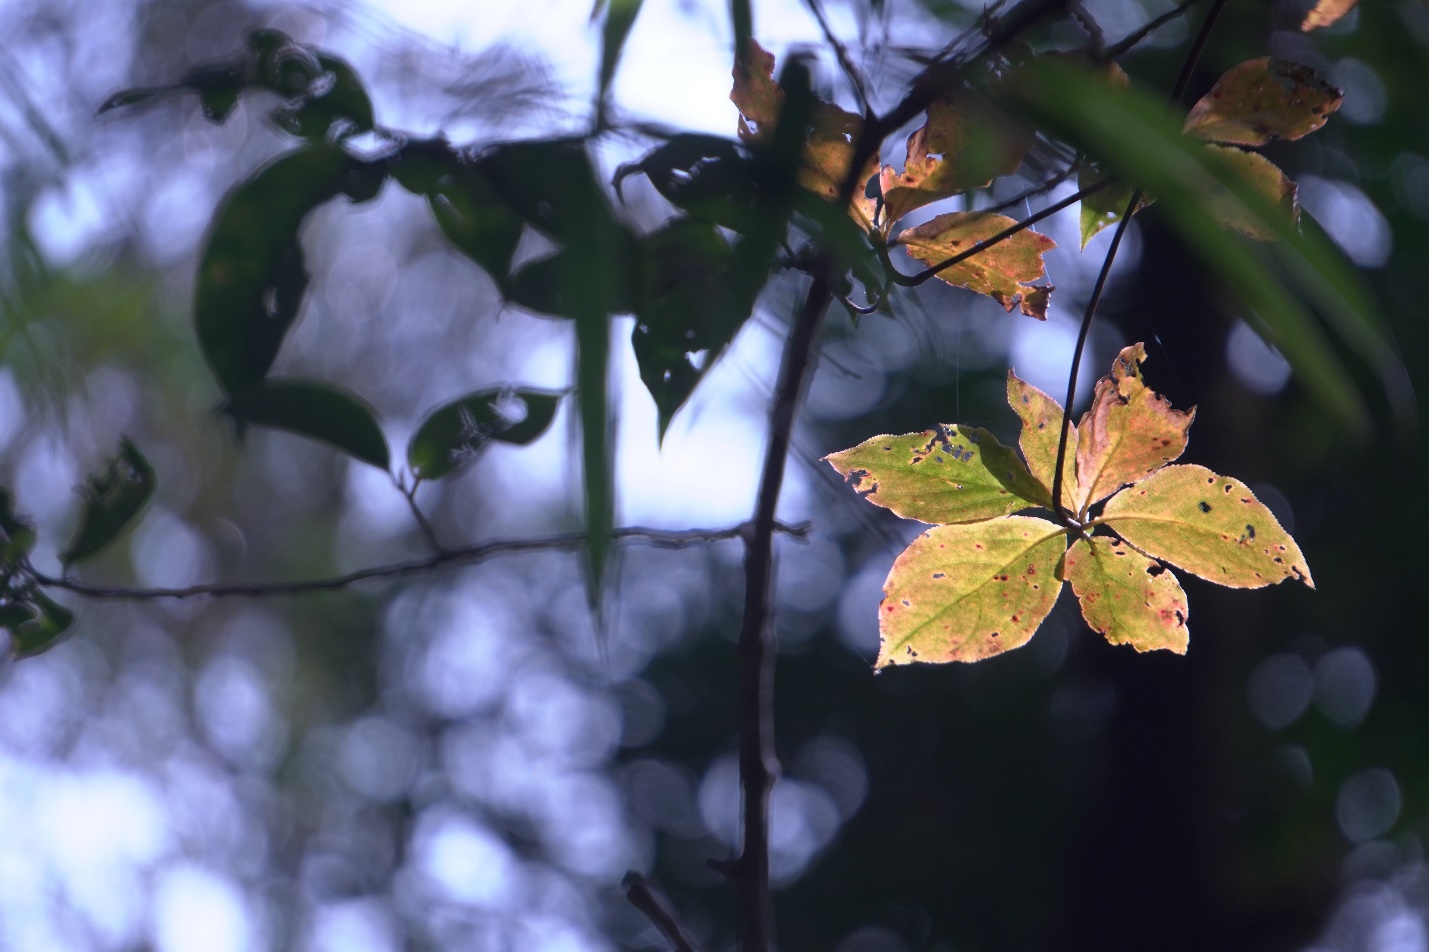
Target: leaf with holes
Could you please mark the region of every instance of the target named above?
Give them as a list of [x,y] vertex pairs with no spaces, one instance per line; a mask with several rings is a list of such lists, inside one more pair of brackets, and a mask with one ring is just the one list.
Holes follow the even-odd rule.
[[[1022,313],[1045,321],[1050,286],[1035,287],[1030,283],[1046,275],[1042,255],[1056,246],[1050,238],[1029,229],[1023,230],[959,263],[938,272],[938,277],[947,283],[991,296],[1008,312],[1020,305]],[[1012,218],[981,212],[957,212],[940,215],[923,224],[902,232],[897,239],[911,256],[933,267],[1016,224]]]
[[[1007,398],[1021,422],[1020,457],[984,430],[956,425],[922,433],[879,437],[825,458],[868,500],[905,517],[944,523],[918,537],[893,564],[879,611],[881,645],[877,667],[920,662],[975,661],[1024,645],[1048,613],[1064,579],[1071,584],[1087,624],[1114,644],[1185,653],[1188,644],[1186,596],[1162,561],[1231,587],[1258,587],[1294,577],[1314,587],[1303,557],[1292,538],[1242,484],[1195,465],[1167,465],[1184,451],[1194,412],[1177,411],[1144,384],[1139,367],[1147,355],[1140,343],[1124,348],[1098,384],[1091,409],[1069,431],[1063,473],[1063,524],[1010,513],[1035,506],[1049,508],[1064,412],[1055,399],[1008,371]],[[1110,495],[1099,514],[1091,508]]]
[[1139,365],[1147,358],[1142,343],[1124,348],[1115,359],[1110,373],[1097,382],[1092,405],[1080,422],[1077,449],[1078,513],[1125,485],[1143,478],[1180,456],[1186,446],[1195,411],[1184,412],[1173,409],[1167,400],[1144,385]]
[[156,474],[151,464],[130,440],[123,437],[117,454],[109,459],[99,472],[89,475],[80,490],[85,503],[79,526],[71,542],[60,556],[61,562],[68,566],[90,557],[110,543],[133,521],[152,494],[156,485]]
[[501,388],[472,393],[446,404],[430,413],[410,440],[407,452],[408,465],[418,479],[436,479],[447,475],[476,458],[485,447],[493,441],[525,446],[537,438],[549,427],[563,393],[511,388]]
[[1063,574],[1078,598],[1083,616],[1089,626],[1113,644],[1129,644],[1142,652],[1164,648],[1183,655],[1188,647],[1187,600],[1175,576],[1162,566],[1126,545],[1101,535],[1077,540],[1066,553]]
[[1055,604],[1061,585],[1054,571],[1065,550],[1065,530],[1046,520],[1021,516],[1010,516],[975,524],[938,526],[922,534],[898,557],[886,581],[880,609],[880,648],[876,667],[920,662],[977,661],[1021,646],[1028,641]]
[[1343,92],[1322,78],[1312,68],[1290,61],[1263,57],[1239,64],[1222,76],[1207,95],[1197,102],[1185,120],[1184,131],[1198,138],[1211,142],[1254,147],[1264,145],[1276,138],[1295,140],[1320,128],[1343,101]]
[[1107,526],[1141,551],[1208,580],[1235,588],[1257,588],[1295,578],[1314,588],[1312,577],[1297,544],[1270,512],[1243,483],[1195,464],[1168,466],[1109,499],[1102,516]]
[[987,430],[954,424],[938,431],[875,437],[858,446],[824,457],[864,498],[901,516],[935,524],[980,522],[1051,501],[1048,491],[1027,469],[1014,450],[1003,445]]

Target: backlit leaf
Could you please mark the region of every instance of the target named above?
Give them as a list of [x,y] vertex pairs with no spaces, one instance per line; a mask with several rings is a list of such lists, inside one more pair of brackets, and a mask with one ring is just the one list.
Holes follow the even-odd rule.
[[1358,0],[1321,0],[1307,13],[1299,28],[1303,31],[1307,31],[1332,25],[1348,13],[1356,6]]
[[936,526],[917,538],[896,560],[886,582],[880,610],[880,649],[876,667],[917,662],[977,661],[1024,645],[1051,611],[1062,585],[1054,571],[1065,550],[1065,535],[1057,525],[1041,519],[1016,516],[973,524]]
[[1185,449],[1194,412],[1175,411],[1167,400],[1145,386],[1139,367],[1147,356],[1141,343],[1123,349],[1113,363],[1110,373],[1098,380],[1091,407],[1080,421],[1077,449],[1078,499],[1079,512],[1125,485],[1145,477],[1180,456]]
[[1015,173],[1034,140],[1032,130],[1014,124],[981,95],[969,89],[950,97],[940,99],[929,105],[926,123],[909,135],[904,172],[896,173],[891,166],[883,167],[879,179],[884,208],[880,223],[884,233],[909,211],[967,190],[987,186],[995,177]]
[[450,473],[477,457],[492,440],[521,446],[532,442],[550,426],[562,394],[526,389],[501,388],[471,393],[447,404],[430,413],[410,440],[407,452],[408,465],[418,479],[438,479]]
[[[1288,222],[1297,223],[1299,219],[1298,188],[1279,168],[1262,155],[1230,146],[1207,145],[1205,148],[1213,153],[1217,159],[1236,171],[1248,186],[1282,209]],[[1266,227],[1258,215],[1252,213],[1232,194],[1224,188],[1215,188],[1206,197],[1207,212],[1222,224],[1257,240],[1270,241],[1278,237],[1277,232]]]
[[152,494],[156,485],[155,470],[129,438],[122,438],[117,455],[108,459],[101,471],[89,475],[80,490],[84,503],[79,526],[72,540],[60,556],[61,561],[68,566],[90,557],[114,540],[137,515]]
[[[1082,199],[1080,203],[1080,222],[1081,246],[1084,250],[1091,238],[1104,229],[1120,221],[1132,197],[1133,187],[1119,181],[1113,183]],[[1094,166],[1086,165],[1078,175],[1078,189],[1085,189],[1102,180],[1106,175]],[[1138,201],[1137,212],[1151,204],[1151,199],[1144,197]]]
[[1103,513],[1106,524],[1128,542],[1149,555],[1214,582],[1237,588],[1256,588],[1296,578],[1313,587],[1311,575],[1297,544],[1243,483],[1197,465],[1175,465],[1164,468],[1109,500]]
[[[1040,292],[1030,284],[1046,274],[1042,254],[1056,246],[1051,239],[1030,229],[1025,229],[960,263],[940,271],[938,277],[950,284],[991,296],[1008,311],[1020,305],[1023,313],[1041,320],[1046,320],[1047,289]],[[1017,223],[1002,215],[977,212],[955,212],[940,215],[930,221],[900,233],[897,240],[904,245],[910,255],[932,267]]]
[[391,174],[407,190],[426,197],[434,217],[445,236],[464,255],[486,271],[499,288],[505,288],[513,256],[524,227],[521,217],[509,208],[484,172],[443,139],[411,141],[400,150]]
[[325,443],[361,461],[385,470],[389,467],[390,456],[385,439],[370,407],[356,395],[332,385],[293,380],[266,380],[233,396],[220,408],[238,421],[281,429]]
[[272,117],[277,124],[291,134],[313,139],[339,138],[371,131],[374,126],[374,114],[369,95],[359,75],[344,59],[323,53],[314,53],[322,71],[303,94],[273,112]]
[[[1054,483],[1055,465],[1063,420],[1063,406],[1038,388],[1020,379],[1010,367],[1007,382],[1007,397],[1009,404],[1018,415],[1022,423],[1019,444],[1023,457],[1033,477],[1046,487],[1048,501]],[[1076,457],[1079,437],[1076,424],[1071,422],[1063,466],[1063,506],[1072,512],[1076,512]]]
[[1002,445],[988,430],[956,425],[944,427],[945,433],[934,430],[895,436],[879,436],[824,458],[866,499],[903,517],[938,524],[979,522],[1037,505],[1050,504],[1049,491],[1032,477],[1014,450]]
[[1262,57],[1239,64],[1222,76],[1209,93],[1196,103],[1185,120],[1184,131],[1206,141],[1247,146],[1261,146],[1276,138],[1295,140],[1321,127],[1343,100],[1343,92],[1323,79],[1310,67],[1291,61]]
[[1172,573],[1128,546],[1103,536],[1077,540],[1066,553],[1063,574],[1077,596],[1085,622],[1113,644],[1130,644],[1139,651],[1166,649],[1183,655],[1188,647],[1187,603],[1184,591]]
[[36,591],[30,594],[27,607],[31,613],[29,618],[12,626],[7,624],[12,636],[11,649],[12,656],[17,660],[41,654],[55,645],[73,622],[73,612],[48,598],[43,592]]

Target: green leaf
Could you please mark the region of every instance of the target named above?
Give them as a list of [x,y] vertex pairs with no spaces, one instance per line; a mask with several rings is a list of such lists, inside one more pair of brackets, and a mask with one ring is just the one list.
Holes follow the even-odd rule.
[[[509,209],[481,171],[451,156],[447,164],[424,191],[435,219],[445,235],[459,251],[485,270],[501,289],[506,289],[512,259],[524,227],[521,218]],[[406,187],[415,191],[414,185],[421,184],[439,160],[430,153],[409,165],[405,154],[396,174]],[[408,180],[401,180],[404,168],[410,173]]]
[[617,227],[605,192],[599,183],[582,139],[554,139],[509,143],[498,146],[474,160],[475,167],[479,169],[501,200],[518,216],[553,239],[568,246],[592,247],[596,251]]
[[384,470],[388,469],[390,460],[389,451],[373,410],[356,395],[335,386],[295,380],[267,380],[232,396],[220,409],[244,424],[255,424],[284,430],[325,443],[359,460]]
[[980,522],[1033,506],[1050,506],[1050,492],[1031,475],[1015,451],[1002,445],[988,430],[954,424],[943,429],[896,436],[879,436],[824,458],[867,500],[905,518],[938,524]]
[[759,179],[755,172],[755,163],[744,154],[737,143],[720,137],[698,134],[683,134],[674,137],[645,156],[640,162],[628,164],[617,170],[614,183],[618,193],[624,178],[642,172],[661,196],[681,210],[744,234],[763,226],[769,201],[761,192]]
[[1066,553],[1063,574],[1077,596],[1085,622],[1113,644],[1130,644],[1141,652],[1164,649],[1185,655],[1189,639],[1187,626],[1188,606],[1184,592],[1173,574],[1128,546],[1107,538],[1096,536],[1077,540]]
[[1197,465],[1167,466],[1109,500],[1101,518],[1127,542],[1149,555],[1219,584],[1239,588],[1256,588],[1296,578],[1313,588],[1313,581],[1297,544],[1243,483]]
[[597,106],[602,113],[609,89],[619,63],[624,44],[640,10],[643,0],[597,0],[592,16],[593,20],[605,6],[606,16],[602,32],[602,51],[597,94]]
[[1277,138],[1295,140],[1320,128],[1343,101],[1343,92],[1323,79],[1310,67],[1291,61],[1262,57],[1241,63],[1225,73],[1205,96],[1196,103],[1185,120],[1183,131],[1206,141],[1245,146],[1262,146]]
[[371,131],[374,126],[374,114],[369,95],[360,77],[348,62],[338,57],[316,52],[316,58],[322,71],[299,98],[275,110],[271,116],[280,127],[294,135],[312,139],[336,139]]
[[43,592],[35,591],[28,596],[28,606],[32,612],[30,618],[12,626],[7,624],[12,636],[11,653],[16,660],[26,658],[43,653],[58,643],[73,621],[73,612],[48,598]]
[[447,404],[430,413],[410,440],[407,452],[408,465],[417,479],[436,479],[447,475],[474,459],[492,440],[524,446],[541,435],[550,425],[562,394],[528,389],[501,388],[471,393]]
[[6,565],[11,565],[28,554],[36,541],[36,534],[34,525],[16,514],[13,509],[13,501],[10,491],[0,486],[0,570]]
[[[528,263],[512,274],[506,285],[507,299],[537,313],[570,319],[594,307],[606,315],[628,313],[635,309],[637,253],[633,237],[621,231],[624,240],[599,248],[576,246],[564,248],[549,256]],[[624,254],[617,253],[617,246],[624,246]]]
[[352,185],[351,176],[366,165],[328,144],[313,144],[283,155],[230,192],[217,212],[199,266],[195,295],[194,318],[201,351],[227,396],[261,381],[273,364],[286,333],[297,316],[309,279],[299,233],[303,221],[314,208],[345,192]]
[[[1057,246],[1051,239],[1030,229],[1024,229],[1005,240],[957,264],[939,271],[937,276],[947,283],[990,296],[1008,311],[1020,305],[1022,313],[1045,321],[1049,287],[1034,288],[1030,283],[1046,275],[1042,254]],[[897,240],[911,256],[930,266],[935,266],[1017,223],[1012,218],[982,212],[955,212],[941,215],[925,223],[901,232]]]
[[614,464],[614,425],[609,406],[609,372],[610,326],[605,314],[592,310],[576,316],[576,384],[582,445],[582,467],[587,539],[588,598],[597,615],[602,598],[603,581],[612,543],[615,505]]
[[[1363,435],[1369,422],[1364,404],[1315,319],[1294,291],[1304,295],[1377,372],[1402,420],[1414,413],[1405,370],[1387,343],[1382,320],[1358,275],[1324,237],[1310,229],[1300,235],[1282,210],[1245,182],[1242,173],[1182,134],[1162,104],[1134,91],[1103,88],[1070,69],[1039,61],[1028,66],[1037,84],[1023,88],[1024,104],[1044,126],[1075,142],[1120,176],[1157,196],[1158,206],[1189,245],[1267,326],[1270,337],[1318,398],[1352,432]],[[1263,245],[1228,235],[1206,207],[1205,197],[1222,191],[1243,206],[1243,212],[1278,240]]]
[[1024,645],[1051,611],[1062,586],[1054,571],[1065,551],[1065,534],[1058,526],[1038,518],[1011,516],[975,524],[938,526],[922,534],[898,557],[887,579],[880,609],[880,649],[876,667],[917,662],[977,661]]
[[639,296],[635,306],[636,323],[631,338],[641,377],[656,403],[661,439],[673,417],[751,313],[753,298],[745,284],[732,277],[733,250],[712,224],[682,217],[646,237],[643,242],[644,266]]
[[92,556],[116,538],[139,512],[152,494],[156,485],[155,470],[128,437],[121,439],[118,453],[107,461],[99,472],[89,475],[80,490],[84,503],[79,526],[73,539],[60,556],[62,563],[69,566]]
[[[1084,249],[1091,238],[1104,229],[1120,221],[1132,197],[1133,187],[1117,181],[1082,199],[1080,203],[1080,218],[1081,248]],[[1088,188],[1105,178],[1105,173],[1089,164],[1080,171],[1078,179],[1079,190]],[[1144,197],[1138,202],[1137,211],[1147,207],[1153,200]]]

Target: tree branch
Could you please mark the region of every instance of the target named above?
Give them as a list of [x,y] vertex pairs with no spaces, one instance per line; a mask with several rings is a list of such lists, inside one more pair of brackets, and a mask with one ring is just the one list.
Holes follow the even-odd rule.
[[[471,564],[500,554],[571,549],[586,544],[586,533],[574,532],[533,539],[496,540],[441,551],[426,558],[365,568],[343,575],[313,580],[258,583],[210,583],[178,588],[143,588],[98,586],[67,578],[49,576],[26,564],[24,572],[39,585],[69,592],[89,599],[144,601],[171,599],[242,597],[258,598],[338,590],[369,580],[400,578],[432,571],[447,564]],[[613,538],[668,548],[681,548],[697,544],[747,538],[751,524],[746,523],[731,528],[713,529],[667,530],[638,527],[618,528],[612,534]],[[807,538],[809,523],[790,525],[776,523],[772,530],[799,539]]]
[[670,943],[676,952],[696,952],[696,945],[664,901],[638,872],[630,871],[623,879],[628,901],[637,909],[642,912]]

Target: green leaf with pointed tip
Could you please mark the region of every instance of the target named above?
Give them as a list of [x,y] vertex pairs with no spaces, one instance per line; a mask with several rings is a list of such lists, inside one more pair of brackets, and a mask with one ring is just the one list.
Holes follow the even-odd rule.
[[226,396],[260,382],[272,366],[286,334],[299,312],[309,278],[298,231],[311,210],[343,193],[355,168],[361,164],[333,146],[314,144],[283,155],[233,190],[218,209],[200,261],[195,293],[194,318],[201,350]]
[[598,0],[593,12],[593,19],[605,7],[606,17],[602,32],[602,54],[598,81],[597,100],[598,108],[602,108],[619,63],[624,44],[642,5],[643,0]]
[[[500,288],[506,289],[512,259],[524,227],[521,218],[509,209],[480,170],[463,164],[453,155],[425,192],[434,217],[445,235],[460,252],[484,269]],[[398,167],[397,178],[408,188],[415,191],[414,185],[424,185],[423,176],[440,169],[439,159],[429,154],[423,158],[408,180],[403,180],[401,171],[412,167],[405,160]]]
[[35,591],[29,597],[28,607],[33,611],[29,618],[15,625],[6,625],[12,636],[11,653],[16,660],[35,656],[44,652],[58,643],[73,621],[73,612],[48,598],[43,592]]
[[325,443],[361,461],[385,470],[389,468],[390,456],[385,439],[376,421],[374,411],[356,395],[335,386],[296,380],[266,380],[231,397],[220,410],[242,423],[260,425],[287,431]]
[[[1106,228],[1119,222],[1131,200],[1133,189],[1124,183],[1117,181],[1082,199],[1080,205],[1081,248],[1085,249],[1091,238]],[[1080,171],[1078,179],[1078,190],[1087,188],[1106,178],[1105,174],[1089,164]],[[1153,202],[1144,196],[1137,204],[1138,212]]]
[[447,475],[472,460],[493,440],[522,446],[528,444],[545,432],[554,417],[562,393],[525,389],[501,388],[472,393],[442,406],[428,415],[410,441],[407,452],[408,465],[417,479],[436,479]]
[[603,581],[612,543],[615,505],[614,464],[614,424],[609,407],[609,376],[610,324],[604,313],[593,310],[576,315],[576,389],[580,421],[584,499],[587,539],[586,551],[589,580],[588,598],[598,617],[603,594]]
[[84,500],[84,507],[76,534],[59,558],[67,567],[95,554],[116,538],[141,510],[156,486],[155,470],[128,437],[121,439],[118,453],[107,461],[99,472],[89,475],[80,491]]
[[[555,317],[572,318],[594,307],[606,315],[629,313],[635,309],[639,249],[627,233],[622,230],[617,233],[630,240],[595,248],[584,246],[566,247],[549,256],[527,263],[510,275],[505,288],[507,300],[537,313]],[[624,245],[624,254],[619,253],[617,245]]]
[[635,307],[636,322],[632,332],[632,343],[641,378],[657,405],[659,434],[662,439],[673,417],[752,312],[754,290],[731,275],[734,256],[729,244],[711,223],[681,217],[646,237],[642,243],[643,274]]
[[886,582],[880,610],[880,649],[876,667],[919,662],[977,661],[1024,645],[1055,605],[1062,584],[1054,572],[1066,549],[1064,531],[1046,520],[1021,516],[1012,516],[974,524],[936,526],[917,538],[896,560]]
[[1168,466],[1112,497],[1103,511],[1103,521],[1125,540],[1147,554],[1213,582],[1236,588],[1257,588],[1295,578],[1314,588],[1310,572],[1296,543],[1264,505],[1239,480],[1219,475],[1204,467],[1190,464]]
[[496,147],[475,159],[474,163],[503,202],[519,217],[548,236],[567,246],[600,246],[617,227],[608,199],[596,176],[582,139],[555,139],[508,143]]
[[1115,644],[1129,644],[1141,652],[1162,649],[1185,655],[1189,638],[1187,626],[1188,604],[1180,584],[1170,571],[1128,546],[1105,537],[1096,536],[1077,540],[1066,553],[1063,574],[1078,598],[1083,616],[1089,626]]
[[879,436],[824,458],[870,502],[884,507],[903,517],[938,524],[980,522],[1033,506],[1050,506],[1050,493],[1031,475],[1015,451],[1002,445],[988,430],[955,424],[944,428],[945,434],[934,430],[895,436]]

